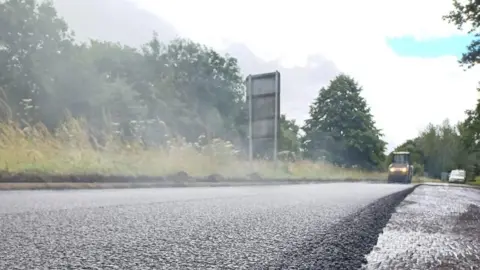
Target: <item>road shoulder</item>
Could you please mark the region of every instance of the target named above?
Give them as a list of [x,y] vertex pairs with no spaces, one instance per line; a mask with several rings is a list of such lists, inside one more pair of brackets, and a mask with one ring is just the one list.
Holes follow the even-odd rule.
[[366,258],[368,263],[362,269],[480,269],[480,190],[466,187],[447,185],[421,185],[400,204],[379,237],[377,244]]

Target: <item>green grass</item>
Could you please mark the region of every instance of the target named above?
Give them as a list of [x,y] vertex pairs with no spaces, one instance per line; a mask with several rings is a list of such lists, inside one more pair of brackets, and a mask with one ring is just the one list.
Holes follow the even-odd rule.
[[479,186],[480,186],[480,176],[476,176],[474,181],[468,182],[468,184]]
[[387,174],[366,172],[360,170],[339,168],[329,164],[301,160],[296,162],[281,164],[276,171],[271,161],[255,161],[252,166],[247,162],[239,158],[230,143],[219,140],[214,140],[209,144],[199,148],[180,140],[170,140],[168,149],[159,149],[145,150],[140,143],[124,144],[110,135],[103,150],[99,151],[94,149],[89,141],[84,122],[70,118],[56,132],[51,133],[42,125],[21,129],[15,124],[0,124],[0,170],[14,173],[25,172],[40,172],[58,174],[88,174],[92,173],[108,175],[140,175],[161,176],[182,171],[194,176],[204,176],[212,174],[220,174],[227,177],[244,177],[247,173],[256,172],[263,177],[276,178],[286,178],[363,179],[372,179],[385,180]]

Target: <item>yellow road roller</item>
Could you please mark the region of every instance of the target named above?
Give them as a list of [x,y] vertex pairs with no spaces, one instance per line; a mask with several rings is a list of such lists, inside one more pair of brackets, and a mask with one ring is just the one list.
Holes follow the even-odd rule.
[[403,151],[401,152],[394,152],[393,155],[392,162],[388,168],[388,178],[387,183],[403,183],[408,184],[412,182],[413,174],[413,166],[410,162],[410,152]]

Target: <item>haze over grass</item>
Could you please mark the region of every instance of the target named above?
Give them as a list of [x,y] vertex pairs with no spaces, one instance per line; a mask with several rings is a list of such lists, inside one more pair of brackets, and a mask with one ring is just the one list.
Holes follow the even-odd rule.
[[185,172],[192,176],[205,176],[213,174],[219,174],[226,177],[244,177],[253,172],[258,173],[261,177],[286,178],[364,179],[385,179],[385,173],[369,173],[358,170],[341,168],[325,163],[316,163],[309,161],[299,161],[288,163],[281,162],[275,171],[273,162],[266,161],[255,161],[252,168],[247,161],[238,156],[237,152],[229,142],[214,140],[208,145],[186,143],[180,139],[169,141],[168,146],[164,148],[147,149],[137,142],[126,144],[113,136],[109,136],[105,146],[100,150],[93,148],[84,122],[70,118],[54,133],[50,133],[44,126],[39,125],[22,129],[15,124],[0,124],[0,162],[3,166],[3,170],[11,173],[28,172],[38,172],[58,174],[88,174],[119,175],[139,175],[162,176],[174,173]]

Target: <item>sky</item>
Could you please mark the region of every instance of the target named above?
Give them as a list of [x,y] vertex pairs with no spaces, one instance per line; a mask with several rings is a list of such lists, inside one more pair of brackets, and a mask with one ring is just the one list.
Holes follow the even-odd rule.
[[437,37],[424,40],[418,40],[411,36],[396,37],[387,39],[388,44],[393,50],[396,53],[400,56],[407,57],[416,57],[433,58],[448,55],[455,56],[460,59],[465,51],[465,48],[472,42],[473,38],[471,35],[465,34],[461,34],[459,35],[454,35],[446,37]]
[[[194,0],[132,0],[142,8],[155,14],[170,23],[184,36],[221,50],[234,42],[244,44],[257,56],[266,61],[278,59],[284,67],[299,67],[309,65],[308,58],[319,55],[334,63],[338,70],[355,78],[363,88],[363,95],[370,106],[378,127],[382,129],[390,150],[410,138],[414,138],[428,123],[439,124],[447,118],[454,123],[464,119],[464,111],[476,105],[480,66],[466,71],[456,62],[470,38],[441,19],[451,8],[451,0],[394,1],[390,0],[297,0],[293,1],[213,0],[198,1]],[[287,107],[282,104],[283,112],[301,122],[308,117],[308,107],[312,100],[312,93],[303,93],[304,89],[297,89],[295,95],[301,97],[294,100],[286,99]],[[301,109],[289,111],[293,107]]]

